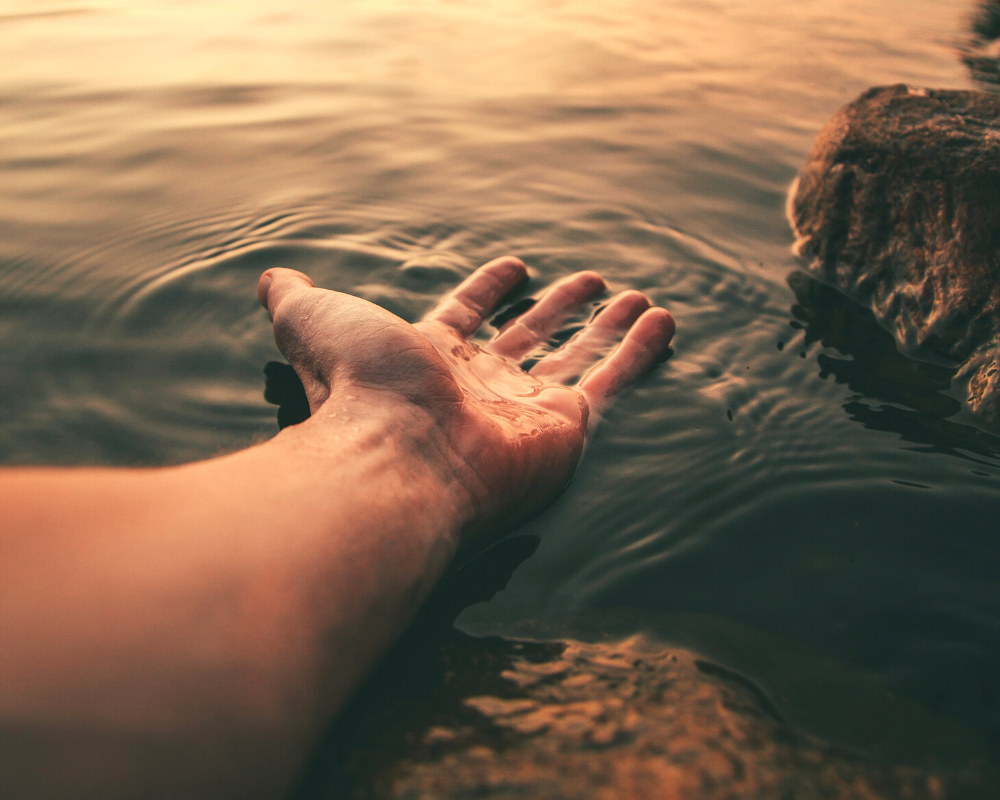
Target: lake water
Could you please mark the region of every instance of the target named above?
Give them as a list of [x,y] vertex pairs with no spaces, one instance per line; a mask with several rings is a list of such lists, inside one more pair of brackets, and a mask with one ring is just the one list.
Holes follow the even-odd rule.
[[878,703],[914,704],[1000,746],[1000,441],[972,427],[958,407],[947,366],[911,363],[863,310],[798,272],[784,210],[786,192],[819,129],[840,106],[869,86],[897,82],[947,88],[973,87],[955,51],[973,7],[943,0],[624,0],[341,0],[331,2],[114,0],[91,3],[0,0],[0,461],[7,464],[166,464],[213,456],[274,435],[276,409],[264,401],[263,365],[280,358],[253,292],[259,272],[272,265],[299,268],[325,287],[355,293],[414,321],[476,264],[511,252],[533,268],[532,292],[576,269],[598,269],[615,289],[639,288],[673,312],[678,324],[673,357],[609,412],[572,485],[551,510],[520,533],[538,545],[494,598],[467,607],[456,623],[466,632],[548,636],[645,631],[698,651],[756,682],[790,721],[851,748],[927,754],[929,745]]

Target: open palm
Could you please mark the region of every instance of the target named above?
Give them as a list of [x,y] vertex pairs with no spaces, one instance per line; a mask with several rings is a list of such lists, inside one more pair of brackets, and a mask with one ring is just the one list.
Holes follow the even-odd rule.
[[261,276],[257,294],[273,320],[276,343],[302,380],[314,418],[329,400],[364,392],[367,400],[390,408],[401,402],[422,411],[442,433],[451,463],[472,500],[475,513],[470,526],[477,534],[503,532],[541,509],[564,487],[577,465],[589,427],[615,394],[638,379],[663,358],[674,331],[674,321],[666,309],[654,308],[644,295],[633,290],[615,296],[573,339],[524,370],[524,357],[552,336],[578,308],[605,292],[605,282],[594,272],[579,272],[555,283],[536,304],[506,325],[483,347],[468,340],[510,292],[528,278],[523,262],[506,256],[480,267],[421,321],[412,325],[376,305],[352,296],[315,287],[307,276],[291,269],[270,269]]

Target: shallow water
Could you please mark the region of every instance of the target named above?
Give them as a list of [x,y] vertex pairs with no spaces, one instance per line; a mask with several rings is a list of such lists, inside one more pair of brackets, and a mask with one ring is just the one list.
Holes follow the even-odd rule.
[[521,532],[541,541],[497,596],[467,608],[457,623],[465,631],[569,635],[587,617],[622,635],[642,629],[695,649],[758,683],[788,719],[842,744],[879,753],[910,734],[887,713],[876,726],[836,698],[899,696],[1000,743],[1000,541],[1000,441],[969,425],[949,388],[950,366],[909,362],[865,312],[797,272],[783,210],[787,190],[820,127],[839,106],[870,85],[900,82],[954,88],[973,86],[955,51],[972,7],[962,2],[811,0],[622,2],[517,0],[168,2],[51,3],[0,1],[0,324],[0,460],[6,463],[163,464],[211,456],[275,434],[275,409],[263,400],[263,366],[279,357],[253,291],[260,270],[277,265],[301,268],[324,286],[358,294],[413,321],[475,265],[505,252],[522,256],[533,270],[532,292],[572,270],[595,268],[617,289],[640,288],[673,312],[678,324],[673,358],[608,413],[571,487],[548,513]]

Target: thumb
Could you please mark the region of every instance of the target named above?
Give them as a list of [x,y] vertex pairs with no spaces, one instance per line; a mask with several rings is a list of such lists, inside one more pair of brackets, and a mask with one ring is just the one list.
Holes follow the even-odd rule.
[[308,276],[299,271],[285,268],[272,268],[265,271],[261,276],[258,283],[257,292],[258,300],[267,310],[273,322],[276,307],[290,294],[302,289],[314,288],[315,284]]

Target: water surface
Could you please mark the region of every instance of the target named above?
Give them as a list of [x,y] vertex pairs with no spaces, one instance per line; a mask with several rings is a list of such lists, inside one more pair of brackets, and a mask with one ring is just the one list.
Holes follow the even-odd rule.
[[900,82],[956,89],[972,85],[955,51],[972,7],[932,0],[668,0],[609,4],[595,0],[217,1],[0,2],[0,280],[0,460],[9,464],[165,464],[212,456],[274,435],[276,410],[263,397],[263,366],[279,357],[253,293],[258,273],[271,266],[298,267],[326,287],[355,293],[414,321],[478,263],[512,252],[533,268],[532,292],[576,269],[597,269],[618,290],[637,287],[671,310],[679,323],[672,358],[609,412],[572,486],[552,509],[522,532],[541,541],[499,595],[467,608],[457,625],[470,633],[515,632],[528,623],[559,637],[587,616],[624,635],[642,628],[697,650],[756,681],[789,719],[849,746],[876,752],[909,735],[889,717],[877,726],[839,700],[865,687],[869,697],[900,697],[996,742],[1000,739],[999,442],[964,419],[946,365],[905,360],[867,313],[798,272],[783,211],[786,192],[820,127],[838,107],[871,85]]

